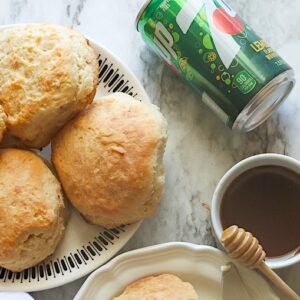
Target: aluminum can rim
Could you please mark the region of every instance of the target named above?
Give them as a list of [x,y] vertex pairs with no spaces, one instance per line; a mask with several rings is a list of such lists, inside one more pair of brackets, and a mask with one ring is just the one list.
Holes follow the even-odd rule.
[[[268,119],[273,112],[277,109],[279,105],[283,103],[289,95],[296,83],[295,74],[293,68],[278,75],[274,78],[261,89],[244,108],[237,117],[232,127],[233,130],[239,130],[237,131],[247,132],[251,131],[257,127],[267,119]],[[280,100],[275,106],[274,103],[270,103],[267,113],[268,113],[268,116],[264,114],[260,115],[260,119],[258,119],[253,127],[247,129],[243,129],[244,124],[248,121],[243,119],[244,115],[247,111],[251,110],[253,106],[256,106],[264,102],[264,98],[271,94],[274,90],[283,84],[289,84],[290,86],[286,93],[281,95]]]
[[139,31],[138,29],[138,25],[140,18],[142,14],[148,6],[152,0],[146,0],[143,4],[139,10],[139,11],[135,19],[135,26],[137,31]]

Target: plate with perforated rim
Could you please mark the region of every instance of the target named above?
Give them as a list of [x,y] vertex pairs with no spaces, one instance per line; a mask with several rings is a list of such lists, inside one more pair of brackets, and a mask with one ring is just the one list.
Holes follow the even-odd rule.
[[[22,272],[12,272],[0,267],[0,291],[37,291],[57,287],[75,280],[91,272],[95,269],[103,264],[118,252],[133,235],[139,227],[140,222],[135,224],[122,226],[109,230],[98,226],[87,224],[77,212],[72,208],[70,208],[70,216],[64,237],[54,254],[43,262]],[[104,96],[111,93],[118,92],[122,92],[130,95],[140,101],[150,102],[148,97],[142,86],[137,79],[127,67],[115,56],[109,51],[102,46],[95,42],[90,41],[91,46],[97,51],[99,67],[98,82],[98,87],[96,97]],[[52,147],[48,146],[40,152],[49,161]]]

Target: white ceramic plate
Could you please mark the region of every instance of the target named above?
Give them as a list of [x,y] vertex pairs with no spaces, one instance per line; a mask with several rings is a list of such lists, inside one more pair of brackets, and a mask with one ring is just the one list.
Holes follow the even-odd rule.
[[[110,300],[121,293],[127,285],[136,280],[149,275],[165,273],[171,273],[192,284],[199,296],[199,299],[212,300],[218,300],[222,299],[221,284],[221,274],[220,267],[231,260],[219,250],[213,247],[196,245],[187,243],[166,243],[129,252],[120,255],[90,275],[73,300],[92,300],[97,299],[106,300]],[[279,300],[267,283],[258,273],[239,266],[239,271],[252,300]]]
[[[140,223],[127,226],[123,226],[110,230],[87,224],[76,211],[72,209],[71,214],[64,237],[55,253],[45,261],[38,265],[22,272],[12,272],[0,267],[0,291],[37,291],[56,287],[73,281],[91,272],[104,263],[117,253],[132,236],[138,228]],[[96,97],[103,96],[115,92],[123,92],[133,96],[138,100],[148,102],[150,101],[142,86],[137,79],[126,66],[124,66],[118,58],[102,46],[92,41],[91,44],[98,54],[99,68],[99,83]],[[49,145],[40,153],[49,160],[51,151]],[[8,26],[2,26],[0,30]]]

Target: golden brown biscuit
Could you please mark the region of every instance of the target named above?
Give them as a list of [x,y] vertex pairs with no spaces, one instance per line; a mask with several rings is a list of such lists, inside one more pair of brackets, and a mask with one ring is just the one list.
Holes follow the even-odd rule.
[[184,282],[176,276],[171,274],[164,274],[156,276],[152,276],[141,279],[129,285],[119,297],[112,298],[114,300],[198,300],[198,297],[194,289],[190,283]]
[[53,253],[64,232],[65,227],[64,222],[65,212],[65,208],[60,184],[50,170],[46,165],[41,157],[30,151],[10,148],[0,150],[0,266],[13,271],[21,271],[38,263],[46,258]]
[[117,93],[105,97],[93,103],[90,107],[69,123],[56,135],[52,142],[52,160],[67,196],[72,203],[80,212],[88,222],[109,228],[134,222],[150,216],[154,213],[162,191],[164,182],[164,175],[162,161],[167,135],[167,125],[164,118],[156,106],[140,102],[125,94]]
[[2,140],[6,131],[6,115],[3,110],[1,106],[0,104],[0,144]]
[[98,67],[96,55],[94,51],[89,45],[87,40],[78,32],[66,27],[49,24],[32,24],[28,25],[20,25],[0,30],[0,104],[7,116],[7,127],[9,132],[20,139],[29,147],[40,148],[48,144],[53,134],[87,105],[92,102],[97,87]]

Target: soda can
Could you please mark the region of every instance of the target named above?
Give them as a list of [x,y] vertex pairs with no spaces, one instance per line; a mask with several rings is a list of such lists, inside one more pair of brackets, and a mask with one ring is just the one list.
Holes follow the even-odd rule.
[[242,20],[227,3],[222,0],[148,0],[141,9],[136,19],[136,26],[145,41],[164,61],[170,68],[186,80],[201,95],[202,99],[223,121],[227,126],[240,131],[251,131],[266,120],[291,91],[296,83],[293,70],[275,51]]

